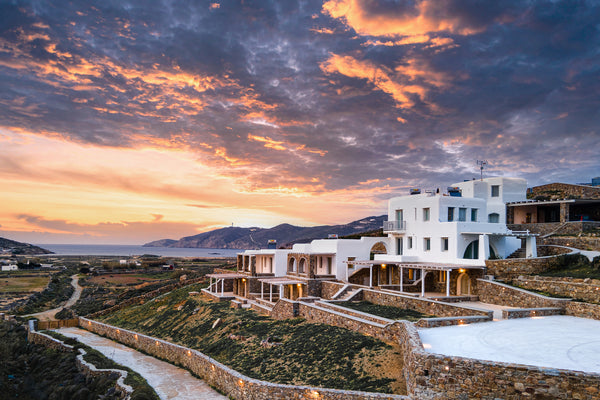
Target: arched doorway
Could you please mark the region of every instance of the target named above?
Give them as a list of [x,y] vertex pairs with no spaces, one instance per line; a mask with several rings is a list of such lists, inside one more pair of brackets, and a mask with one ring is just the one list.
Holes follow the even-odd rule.
[[478,251],[479,249],[479,241],[477,240],[473,240],[466,248],[463,257],[465,259],[478,259],[479,257]]
[[467,273],[463,273],[458,276],[457,281],[457,295],[470,295],[471,293],[471,284],[470,279]]

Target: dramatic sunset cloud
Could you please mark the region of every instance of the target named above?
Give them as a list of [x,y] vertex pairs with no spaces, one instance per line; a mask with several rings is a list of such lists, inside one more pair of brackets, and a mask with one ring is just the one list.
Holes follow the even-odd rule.
[[39,243],[139,243],[167,237],[177,238],[224,226],[272,226],[285,222],[303,225],[341,223],[385,212],[387,197],[406,193],[410,187],[436,188],[477,175],[476,159],[489,160],[487,174],[525,177],[531,185],[558,181],[584,183],[600,174],[598,157],[600,93],[598,56],[600,7],[594,2],[511,1],[493,2],[362,0],[219,2],[130,1],[40,2],[24,0],[0,3],[0,116],[0,236]]

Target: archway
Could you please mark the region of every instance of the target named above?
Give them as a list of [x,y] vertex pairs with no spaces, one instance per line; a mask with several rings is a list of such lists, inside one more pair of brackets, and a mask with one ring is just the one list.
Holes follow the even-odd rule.
[[306,260],[305,258],[301,258],[299,262],[298,271],[300,273],[306,273]]
[[479,241],[477,240],[473,240],[466,248],[463,257],[463,259],[478,259],[479,257],[478,251],[479,249]]
[[296,261],[293,257],[289,259],[288,266],[288,272],[295,272],[296,266]]
[[383,242],[377,242],[371,247],[370,252],[370,260],[373,260],[375,254],[388,254],[387,248],[385,243]]
[[467,273],[463,273],[458,276],[457,281],[457,295],[470,295],[471,289],[471,284],[470,279]]

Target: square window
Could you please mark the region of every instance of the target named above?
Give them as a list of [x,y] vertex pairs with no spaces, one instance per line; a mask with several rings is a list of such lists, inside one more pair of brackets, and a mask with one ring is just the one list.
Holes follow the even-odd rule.
[[462,222],[466,221],[466,213],[467,209],[465,208],[459,208],[459,221],[463,221]]
[[424,208],[423,211],[423,221],[429,221],[430,219],[430,208]]
[[471,221],[473,222],[477,222],[478,218],[478,209],[474,208],[475,209],[471,209]]
[[499,197],[499,189],[500,189],[499,185],[492,185],[491,188],[491,197]]

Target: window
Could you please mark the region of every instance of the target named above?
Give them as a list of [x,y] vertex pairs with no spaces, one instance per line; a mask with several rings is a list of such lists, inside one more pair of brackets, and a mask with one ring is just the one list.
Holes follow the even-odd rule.
[[403,221],[404,217],[403,219],[403,210],[396,210],[396,221]]
[[332,274],[332,257],[327,257],[327,274],[330,275]]
[[354,264],[350,262],[355,261],[356,257],[348,257],[347,261],[348,261],[347,263],[348,269],[354,268]]
[[473,222],[477,222],[478,218],[478,209],[474,208],[475,209],[471,209],[471,221]]
[[491,188],[491,197],[499,197],[499,189],[500,189],[499,185],[492,185]]
[[402,238],[397,238],[397,255],[402,255],[403,253],[403,242]]
[[413,239],[412,237],[408,237],[408,242],[407,247],[410,249],[414,248],[413,247]]
[[448,222],[452,222],[454,219],[454,207],[448,207]]
[[488,215],[488,222],[491,223],[499,223],[499,214],[497,213],[492,213]]
[[304,258],[300,259],[298,270],[299,270],[298,272],[303,274],[306,273],[306,267],[305,269],[306,264],[306,260],[307,259]]
[[459,221],[463,221],[462,222],[466,221],[466,213],[467,209],[465,208],[459,208]]
[[429,221],[430,219],[430,208],[424,208],[423,211],[423,221]]
[[288,272],[295,272],[296,266],[295,258],[290,258],[288,264]]
[[419,279],[420,275],[420,270],[410,269],[408,271],[408,279],[411,281],[415,281]]
[[441,247],[443,252],[444,251],[448,251],[449,247],[449,239],[447,237],[443,237],[441,240],[442,242]]
[[429,251],[431,248],[431,242],[430,238],[424,238],[424,249],[425,251]]

